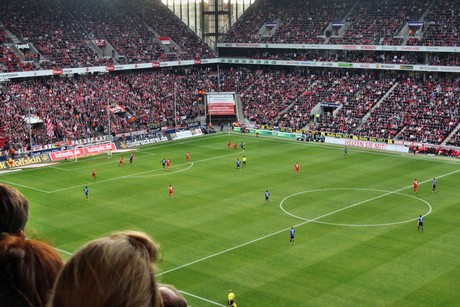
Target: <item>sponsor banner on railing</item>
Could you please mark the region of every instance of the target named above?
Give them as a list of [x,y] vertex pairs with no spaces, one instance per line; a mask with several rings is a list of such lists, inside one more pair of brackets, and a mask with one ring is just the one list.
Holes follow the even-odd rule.
[[351,147],[363,148],[373,150],[395,151],[396,152],[409,153],[409,148],[405,146],[391,144],[375,142],[358,140],[350,139],[339,138],[329,137],[325,137],[325,143],[340,145]]
[[238,58],[220,58],[220,63],[237,64],[262,65],[287,66],[310,67],[339,68],[354,69],[372,69],[383,70],[416,71],[439,72],[460,72],[460,66],[442,66],[420,65],[410,65],[390,64],[368,63],[358,63],[336,62],[297,61],[273,60],[268,60],[260,59],[254,60]]
[[53,70],[26,71],[20,72],[0,73],[0,81],[18,78],[26,78],[59,75],[71,75],[75,74],[98,73],[105,73],[113,71],[121,71],[128,70],[145,69],[159,67],[166,67],[185,66],[207,64],[214,64],[220,62],[216,57],[211,59],[202,59],[186,60],[176,61],[160,62],[156,61],[149,63],[118,65],[97,66],[91,67],[69,68],[57,68]]
[[77,140],[63,141],[56,143],[44,145],[42,149],[46,150],[47,149],[51,149],[60,148],[66,146],[83,145],[87,144],[91,144],[111,141],[111,138],[107,135],[103,135],[105,136],[100,136],[82,139]]
[[340,133],[324,132],[320,132],[321,135],[326,137],[330,137],[341,138],[358,140],[365,141],[378,142],[391,144],[393,141],[392,139],[380,138],[372,137],[360,136],[349,134]]
[[149,136],[136,138],[130,140],[124,141],[117,141],[115,146],[119,149],[124,149],[138,147],[145,145],[153,144],[158,143],[165,142],[173,139],[172,138],[172,137],[168,135],[157,135],[153,136]]
[[413,52],[443,52],[460,53],[460,47],[429,46],[412,46],[390,45],[364,45],[324,44],[278,44],[256,43],[218,43],[217,48],[244,48],[267,49],[294,49],[327,50],[345,50],[378,51],[390,51]]
[[5,161],[0,161],[0,170],[4,170],[14,168],[19,168],[35,164],[49,163],[51,160],[50,156],[47,154],[41,154],[36,156],[28,157],[22,157],[13,159],[9,159]]
[[113,71],[119,71],[143,69],[198,65],[207,64],[215,64],[219,63],[228,64],[270,65],[281,66],[312,67],[335,68],[358,69],[398,70],[403,71],[409,70],[414,71],[439,72],[460,72],[460,66],[443,66],[421,65],[404,65],[394,64],[362,63],[332,62],[308,61],[279,60],[263,59],[225,58],[224,58],[215,58],[211,59],[201,59],[181,61],[161,62],[156,61],[152,63],[117,65],[99,66],[95,67],[73,68],[20,72],[0,73],[0,82],[6,80],[21,78],[27,78],[59,75],[63,76],[67,75],[93,73],[109,73]]
[[171,136],[173,140],[187,138],[192,137],[199,136],[203,134],[201,129],[198,128],[198,129],[187,130],[183,131],[178,131],[174,133],[171,134]]
[[78,147],[74,149],[66,149],[64,150],[51,152],[49,155],[52,161],[67,159],[72,159],[76,157],[74,156],[81,157],[99,154],[106,153],[110,150],[115,150],[117,149],[114,143],[109,143],[105,144],[88,145],[84,147]]

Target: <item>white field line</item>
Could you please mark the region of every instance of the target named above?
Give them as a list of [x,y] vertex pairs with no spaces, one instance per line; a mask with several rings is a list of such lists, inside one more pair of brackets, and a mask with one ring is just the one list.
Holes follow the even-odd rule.
[[[287,231],[291,228],[289,227],[264,236],[263,236],[239,245],[210,255],[194,261],[185,264],[169,270],[156,274],[159,276],[167,274],[192,265],[203,261],[229,252],[251,244]],[[312,219],[300,223],[293,226],[298,227],[307,224],[331,215],[342,211],[359,205],[391,194],[396,193],[401,191],[412,187],[412,185],[406,187],[371,198],[348,206],[322,215]],[[460,169],[452,172],[441,175],[435,178],[441,178],[460,172]],[[418,183],[421,184],[431,182],[431,179]]]
[[[284,232],[289,230],[289,227],[270,234],[266,235],[231,248],[221,251],[191,262],[185,264],[169,270],[156,274],[157,276],[161,276],[181,269],[192,265],[218,256],[251,244]],[[370,199],[353,204],[344,208],[339,209],[317,217],[316,218],[294,225],[297,227],[307,224],[336,213],[356,206],[378,198],[384,197],[384,196],[399,192],[406,189],[413,187],[411,186],[406,186],[406,187],[390,192],[384,194],[380,196],[374,197]],[[217,302],[213,302],[204,298],[188,293],[184,291],[179,291],[182,293],[205,301],[219,306],[223,306]],[[436,177],[441,178],[460,172],[460,170],[456,170]],[[62,249],[54,248],[58,251],[69,255],[73,254]],[[431,178],[420,183],[421,184],[426,183],[431,181]]]
[[224,307],[228,305],[223,305],[221,304],[207,299],[190,293],[184,291],[178,290],[179,292],[188,296],[194,297],[214,305],[220,306]]
[[74,254],[67,251],[57,248],[53,248],[59,252],[72,256]]
[[[139,178],[146,177],[140,175],[153,173],[158,172],[164,172],[165,175],[172,174],[186,170],[192,167],[193,163],[197,163],[204,162],[234,155],[240,154],[240,152],[231,152],[233,153],[213,157],[195,161],[191,164],[187,163],[178,164],[171,167],[172,168],[176,168],[185,165],[189,165],[187,168],[179,170],[166,173],[163,168],[159,169],[155,169],[134,174],[117,177],[114,177],[109,179],[101,180],[89,183],[87,185],[93,185],[113,181],[123,179],[127,179],[141,177]],[[9,184],[13,186],[18,186],[32,190],[38,191],[46,194],[50,194],[60,192],[77,188],[81,188],[81,184],[79,185],[69,187],[61,189],[49,191],[34,188],[29,186],[21,185],[16,183],[0,180],[2,182]],[[149,176],[155,176],[154,174]]]
[[43,190],[39,189],[24,185],[17,183],[7,181],[3,180],[0,180],[0,182],[6,183],[12,186],[17,186],[32,190],[40,192],[47,194],[51,193],[50,192]]

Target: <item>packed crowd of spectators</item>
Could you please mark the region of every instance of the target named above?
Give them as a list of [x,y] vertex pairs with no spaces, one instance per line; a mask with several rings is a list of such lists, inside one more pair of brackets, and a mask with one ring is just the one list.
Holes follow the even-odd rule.
[[434,144],[441,144],[450,133],[456,128],[459,123],[460,105],[456,97],[460,90],[459,84],[457,78],[444,78],[429,80],[423,80],[420,78],[414,77],[400,80],[398,85],[390,94],[372,113],[368,121],[357,129],[357,134],[388,138],[395,138],[410,141]]
[[28,116],[29,112],[45,123],[50,118],[54,129],[53,135],[48,135],[44,124],[33,124],[32,131],[32,144],[49,144],[59,140],[73,140],[96,136],[100,134],[108,134],[108,108],[112,109],[111,120],[111,133],[128,133],[133,129],[138,130],[147,129],[147,125],[160,127],[167,126],[182,125],[185,121],[203,114],[204,106],[196,103],[196,95],[198,88],[207,91],[216,91],[216,76],[206,70],[196,69],[177,72],[169,71],[155,71],[91,76],[75,78],[55,78],[33,79],[20,82],[1,83],[0,94],[4,111],[0,113],[0,134],[9,136],[9,145],[17,148],[25,148],[30,142],[29,135]]
[[312,130],[352,134],[362,122],[363,118],[391,87],[394,81],[392,77],[372,72],[362,73],[364,72],[340,71],[335,71],[323,76],[312,91],[312,99],[315,105],[319,103],[334,103],[342,107],[334,114],[335,108],[328,107],[323,115],[319,117],[315,120],[315,124],[311,127]]
[[458,130],[451,138],[447,143],[447,145],[453,146],[460,147],[460,130]]
[[178,50],[173,49],[173,53],[164,53],[162,57],[169,56],[169,60],[199,59],[212,58],[216,56],[213,50],[198,37],[191,29],[187,27],[185,23],[181,22],[174,13],[159,1],[139,0],[133,0],[129,2],[133,11],[134,10],[137,15],[142,17],[142,21],[155,30],[156,33],[161,37],[170,37],[174,43],[178,45]]
[[[68,78],[44,78],[2,83],[0,87],[0,98],[4,103],[4,112],[0,113],[0,135],[9,137],[8,146],[24,149],[30,144],[29,133],[32,132],[32,143],[44,145],[63,140],[74,140],[108,133],[108,115],[110,110],[110,132],[120,134],[152,128],[185,126],[187,121],[191,121],[205,114],[204,104],[196,98],[198,91],[228,91],[240,93],[244,118],[257,125],[265,125],[283,128],[336,132],[386,138],[394,138],[440,145],[459,123],[459,104],[455,98],[460,90],[457,79],[446,77],[434,77],[425,81],[420,77],[408,77],[403,73],[399,74],[360,70],[312,70],[239,67],[222,67],[219,74],[210,68],[189,68],[178,70],[155,70],[83,76]],[[30,132],[28,123],[29,113],[40,121],[45,122],[49,119],[54,130],[48,135],[45,123],[34,123]]]
[[386,40],[385,44],[397,42],[392,40],[409,20],[418,20],[427,8],[430,0],[411,0],[405,1],[391,0],[385,1],[360,1],[352,10],[345,20],[348,26],[343,37],[332,38],[328,43],[337,44],[370,45],[380,45]]
[[7,47],[7,43],[11,44],[12,42],[7,35],[5,28],[0,23],[0,72],[30,71],[35,69],[32,62],[21,61],[21,60],[11,48]]
[[[214,52],[160,1],[132,0],[96,1],[92,0],[74,1],[67,0],[59,1],[31,2],[23,0],[13,1],[1,0],[2,8],[0,19],[4,26],[0,31],[0,71],[5,72],[117,64],[180,60],[215,57]],[[404,40],[398,33],[408,21],[424,19],[425,25],[421,37],[409,37],[407,45],[422,45],[455,46],[459,44],[457,30],[459,10],[454,0],[435,4],[430,0],[412,0],[403,2],[395,0],[380,2],[356,1],[290,0],[266,0],[255,2],[223,37],[222,42],[264,43],[355,44],[402,44]],[[316,50],[303,52],[299,50],[293,57],[300,60],[394,63],[403,64],[458,65],[459,61],[456,55],[430,54],[426,56],[406,53],[364,53],[340,51],[334,53]],[[4,45],[7,41],[6,29],[22,42],[31,44],[38,49],[39,54],[24,53],[25,62],[13,50]],[[249,56],[271,58],[284,58],[293,56],[265,50]],[[114,47],[114,54],[105,54],[93,44],[97,39]],[[276,24],[272,35],[264,35],[258,31],[267,23]],[[339,35],[338,27],[328,28],[331,22],[343,23],[343,34]],[[171,44],[163,44],[159,37],[171,38]]]
[[63,1],[64,6],[70,10],[75,18],[81,25],[86,33],[90,33],[96,39],[104,40],[111,44],[119,55],[117,60],[120,64],[131,63],[143,63],[158,59],[163,51],[159,41],[155,38],[155,34],[131,8],[129,2],[123,1],[102,1],[84,0],[82,1]]
[[[310,44],[385,45],[400,45],[407,41],[403,38],[408,34],[407,45],[440,46],[458,46],[460,42],[457,29],[460,27],[458,2],[454,1],[445,1],[441,3],[430,0],[417,0],[401,1],[397,0],[377,1],[343,1],[339,3],[332,1],[289,1],[270,0],[256,2],[251,8],[247,10],[224,37],[221,41],[225,43],[287,43]],[[400,33],[407,22],[423,20],[425,24],[422,33],[422,37],[415,36],[415,30],[407,33]],[[276,21],[280,26],[273,35],[263,35],[259,34],[265,23]],[[340,26],[328,28],[331,22],[336,22]]]
[[261,69],[247,75],[247,79],[243,82],[248,83],[253,81],[249,87],[241,94],[244,116],[254,123],[262,125],[279,126],[284,126],[287,122],[279,119],[280,114],[287,109],[298,96],[302,94],[309,85],[310,80],[305,73]]
[[424,27],[427,27],[421,38],[412,37],[408,40],[407,45],[432,46],[458,46],[460,42],[460,34],[458,30],[460,26],[460,17],[459,19],[460,9],[457,1],[436,1],[435,5],[433,5],[424,19],[425,23]]
[[[112,64],[143,63],[159,60],[167,61],[215,57],[214,52],[164,5],[159,1],[132,0],[127,2],[122,0],[106,1],[85,0],[81,1],[27,1],[23,0],[13,1],[1,0],[0,22],[6,26],[1,28],[0,51],[0,70],[9,72],[19,70],[67,68],[97,66]],[[13,51],[3,46],[7,29],[21,42],[33,44],[40,54],[36,56],[25,55],[27,60],[23,63]],[[114,48],[114,54],[105,55],[93,44],[96,40],[103,41]],[[165,45],[158,39],[163,36],[171,38],[174,45]]]
[[34,44],[41,54],[43,63],[41,68],[53,68],[93,66],[97,60],[97,56],[93,50],[88,47],[83,30],[79,23],[75,20],[69,12],[56,1],[48,1],[44,2],[38,1],[27,1],[20,0],[16,1],[2,1],[3,14],[2,15],[2,20],[6,27],[19,39],[23,42],[29,42]]
[[[352,8],[353,1],[339,1],[341,2],[316,0],[309,1],[295,0],[285,0],[281,1],[270,0],[268,1],[258,1],[246,11],[240,19],[224,37],[223,42],[261,43],[304,43],[319,44],[324,43],[324,32],[330,22],[341,19]],[[279,28],[276,30],[274,35],[261,35],[257,32],[268,22],[276,22]]]

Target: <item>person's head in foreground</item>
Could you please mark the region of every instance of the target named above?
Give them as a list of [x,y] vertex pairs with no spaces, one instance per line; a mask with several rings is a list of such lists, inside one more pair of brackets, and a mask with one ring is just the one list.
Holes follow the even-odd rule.
[[24,230],[28,218],[29,204],[26,198],[16,189],[7,185],[0,183],[0,233],[8,233],[17,235],[21,234]]
[[63,266],[63,262],[56,250],[48,244],[35,240],[29,240],[24,237],[3,232],[0,235],[0,307],[44,307],[47,303],[50,297],[52,288],[60,270]]
[[162,303],[158,285],[155,278],[152,266],[158,258],[159,248],[145,233],[130,231],[126,231],[97,239],[86,244],[70,258],[57,278],[49,307],[83,307],[92,306],[103,307],[132,306],[141,307],[145,306],[156,307],[161,307]]

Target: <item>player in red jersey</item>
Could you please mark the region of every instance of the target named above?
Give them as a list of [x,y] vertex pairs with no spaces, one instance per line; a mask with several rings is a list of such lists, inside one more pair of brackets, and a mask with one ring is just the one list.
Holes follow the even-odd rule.
[[169,168],[171,164],[171,160],[169,159],[167,159],[166,162],[166,170],[169,170]]
[[227,146],[228,149],[231,150],[231,141],[228,141]]
[[123,166],[124,167],[125,166],[123,158],[123,156],[121,156],[119,162],[119,166]]
[[418,183],[417,179],[414,179],[413,187],[414,193],[418,193]]
[[187,152],[186,155],[185,161],[190,161],[190,152]]
[[174,191],[173,190],[173,186],[171,185],[170,184],[168,189],[169,193],[169,197],[172,198],[173,198]]
[[91,174],[92,179],[96,179],[96,171],[94,167],[92,170],[92,176]]
[[237,150],[238,144],[236,141],[233,145],[233,149],[236,150]]
[[297,161],[295,164],[295,169],[297,175],[298,173],[299,175],[300,165]]

